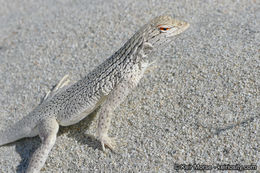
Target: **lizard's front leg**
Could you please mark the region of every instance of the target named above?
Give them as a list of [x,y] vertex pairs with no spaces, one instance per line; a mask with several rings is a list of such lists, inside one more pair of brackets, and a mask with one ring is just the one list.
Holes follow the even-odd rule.
[[117,107],[122,102],[132,89],[136,86],[143,74],[143,72],[142,72],[137,75],[136,74],[132,75],[129,79],[125,80],[116,87],[108,96],[106,100],[101,107],[98,113],[99,117],[98,128],[98,138],[101,142],[102,148],[104,152],[105,150],[105,146],[106,146],[112,150],[114,149],[115,145],[114,141],[107,135],[109,128],[111,120],[111,116],[113,112]]

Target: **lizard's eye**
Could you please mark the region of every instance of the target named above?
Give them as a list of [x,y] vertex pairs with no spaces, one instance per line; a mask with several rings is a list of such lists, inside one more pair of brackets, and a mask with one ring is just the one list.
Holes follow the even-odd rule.
[[160,27],[159,29],[162,31],[166,31],[170,29],[171,28],[165,27]]

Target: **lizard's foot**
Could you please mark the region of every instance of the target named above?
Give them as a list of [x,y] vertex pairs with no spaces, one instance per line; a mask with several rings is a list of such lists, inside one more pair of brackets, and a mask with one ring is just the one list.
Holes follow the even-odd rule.
[[115,138],[111,138],[106,135],[102,137],[101,136],[100,141],[102,146],[102,150],[105,151],[105,146],[109,148],[110,150],[114,151],[114,149],[116,145]]

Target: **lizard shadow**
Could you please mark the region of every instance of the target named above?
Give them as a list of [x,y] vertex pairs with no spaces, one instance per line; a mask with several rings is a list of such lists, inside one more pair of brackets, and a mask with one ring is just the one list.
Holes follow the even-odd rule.
[[76,124],[74,125],[63,127],[60,126],[60,128],[58,136],[64,134],[68,133],[67,134],[68,137],[73,138],[81,144],[86,145],[87,145],[95,150],[98,149],[102,150],[101,149],[101,145],[99,141],[92,135],[86,134],[85,131],[90,128],[90,127],[92,123],[96,117],[98,111],[100,107],[98,107],[98,108],[82,120]]
[[[213,128],[213,127],[208,128],[212,131],[211,133],[203,137],[198,141],[196,142],[201,142],[203,139],[203,141],[208,140],[214,137],[214,136],[218,136],[222,135],[222,133],[233,129],[237,127],[246,126],[247,126],[255,120],[259,118],[260,118],[260,116],[252,116],[254,117],[250,117],[242,121],[235,123],[231,123],[233,124],[226,125],[222,127],[217,127]],[[207,128],[207,127],[203,127],[206,128]]]
[[[99,141],[93,136],[91,135],[85,134],[85,131],[90,128],[90,126],[95,118],[98,110],[99,109],[98,107],[95,111],[90,114],[85,118],[78,123],[74,125],[64,127],[60,126],[57,136],[59,136],[67,133],[68,135],[67,136],[71,138],[73,138],[79,142],[80,144],[87,145],[95,150],[98,149],[102,150],[101,149],[101,145]],[[22,159],[19,164],[16,168],[16,172],[19,173],[23,173],[27,169],[30,159],[35,151],[40,147],[41,141],[38,136],[33,138],[28,138],[22,139],[16,142],[15,145],[15,149]]]
[[[32,155],[35,151],[40,145],[41,141],[40,141],[39,137],[35,138],[30,138],[22,139],[16,142],[15,144],[15,148],[16,152],[20,155],[21,159],[22,159],[19,164],[16,168],[16,172],[19,173],[24,173],[27,168],[29,163],[29,159],[33,156]],[[10,145],[12,145],[11,143]]]

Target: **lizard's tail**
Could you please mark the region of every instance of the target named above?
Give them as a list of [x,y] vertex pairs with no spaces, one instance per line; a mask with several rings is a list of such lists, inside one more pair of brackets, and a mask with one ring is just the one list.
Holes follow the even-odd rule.
[[27,137],[36,136],[36,134],[34,135],[32,131],[33,127],[32,129],[30,125],[23,123],[25,122],[27,118],[24,118],[16,123],[12,126],[6,129],[2,130],[0,130],[0,146],[13,142],[22,138]]
[[3,130],[5,131],[1,131],[0,134],[0,146],[13,142],[19,139],[19,137],[17,136],[12,136],[14,135],[11,136],[5,135],[10,133],[10,131],[8,130]]
[[10,129],[6,129],[0,132],[0,146],[13,142],[22,138],[26,137],[26,136],[23,132],[18,130],[19,129],[13,128],[8,128]]

